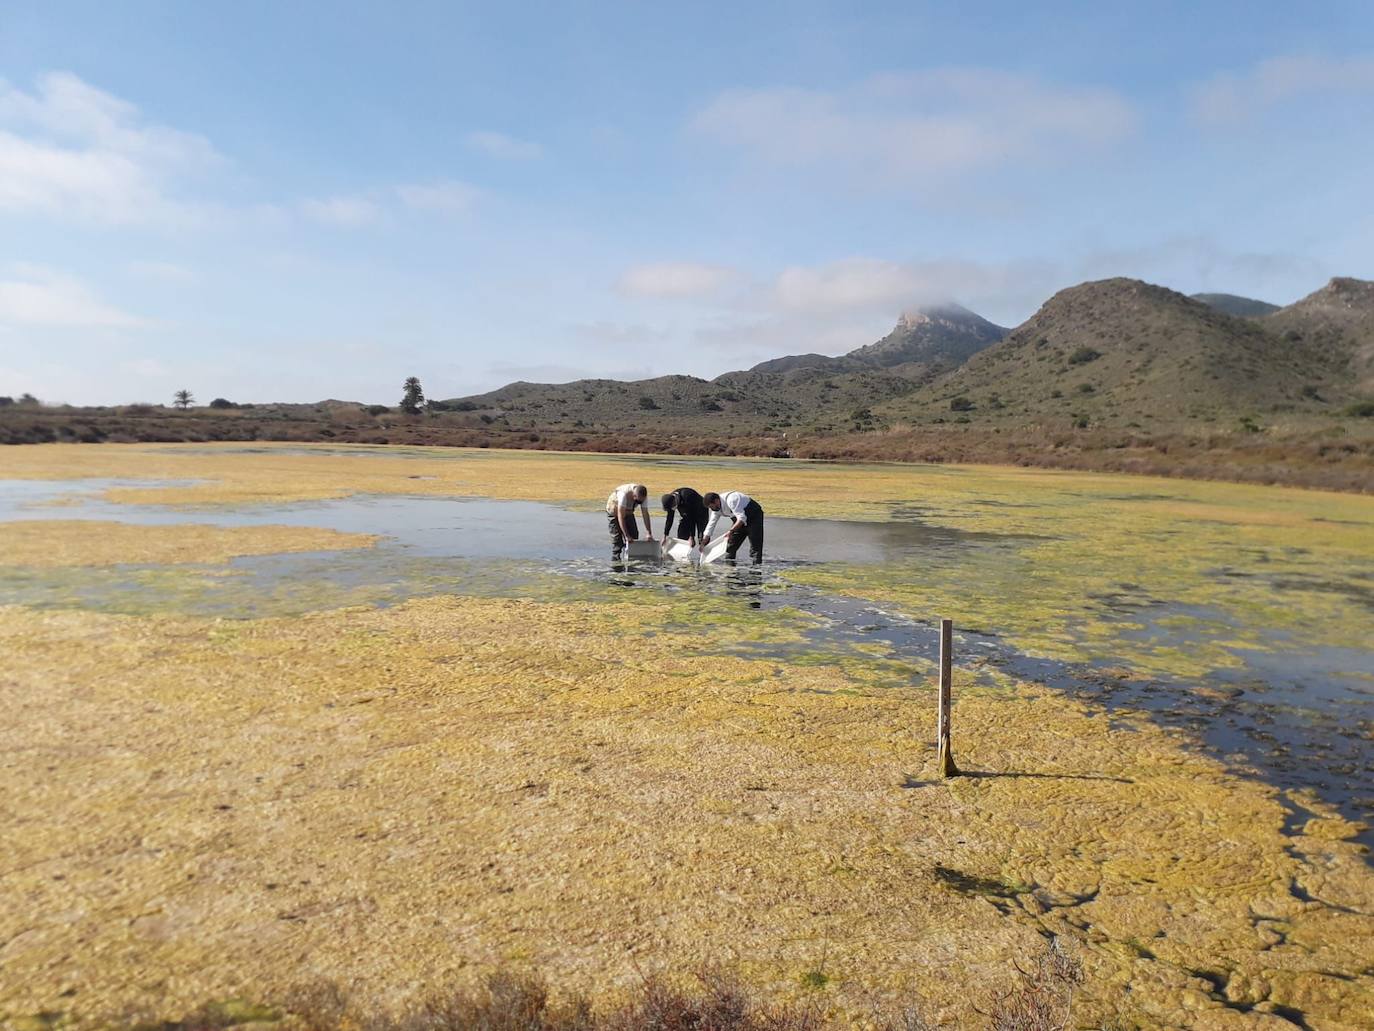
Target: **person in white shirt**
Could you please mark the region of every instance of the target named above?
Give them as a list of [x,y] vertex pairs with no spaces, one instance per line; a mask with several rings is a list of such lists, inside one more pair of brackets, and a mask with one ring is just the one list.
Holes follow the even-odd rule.
[[637,540],[639,535],[634,510],[637,506],[642,512],[648,541],[654,539],[649,511],[646,503],[648,495],[647,487],[642,484],[626,483],[615,488],[607,498],[606,509],[612,545],[613,562],[619,559],[627,541]]
[[764,514],[762,507],[749,496],[737,491],[728,491],[723,496],[714,492],[707,493],[702,497],[711,514],[701,544],[704,549],[711,539],[723,513],[728,513],[734,521],[728,532],[728,542],[725,554],[727,560],[734,562],[738,549],[747,536],[750,544],[750,555],[752,564],[757,565],[762,562],[764,530],[763,524]]

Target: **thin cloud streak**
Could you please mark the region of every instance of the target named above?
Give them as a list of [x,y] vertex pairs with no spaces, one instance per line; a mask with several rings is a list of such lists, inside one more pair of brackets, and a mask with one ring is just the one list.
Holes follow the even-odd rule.
[[685,261],[651,263],[632,266],[623,273],[617,285],[618,290],[624,295],[654,298],[700,298],[718,293],[736,278],[736,272],[725,266]]
[[1374,92],[1374,55],[1335,58],[1309,54],[1278,56],[1261,61],[1247,71],[1221,73],[1192,89],[1191,112],[1196,121],[1209,125],[1243,122],[1278,104],[1303,96],[1318,94],[1335,95],[1339,94],[1356,95]]
[[396,192],[402,203],[413,210],[426,211],[447,215],[460,215],[469,211],[481,195],[481,190],[470,184],[455,180],[442,180],[425,184],[409,184],[398,187]]
[[518,139],[500,132],[490,131],[473,131],[464,136],[464,143],[468,148],[491,157],[503,159],[528,160],[543,157],[543,148],[537,143]]
[[1014,160],[1047,160],[1071,151],[1104,146],[1132,133],[1137,116],[1125,98],[1107,88],[1053,85],[1034,77],[987,69],[946,68],[915,72],[874,75],[847,88],[831,91],[785,87],[728,90],[720,94],[689,122],[689,131],[765,164],[825,168],[863,182],[907,189],[964,173],[993,168]]
[[152,327],[155,322],[124,311],[101,300],[79,281],[42,267],[22,265],[13,271],[16,278],[0,280],[0,325],[51,328],[101,328],[134,329]]

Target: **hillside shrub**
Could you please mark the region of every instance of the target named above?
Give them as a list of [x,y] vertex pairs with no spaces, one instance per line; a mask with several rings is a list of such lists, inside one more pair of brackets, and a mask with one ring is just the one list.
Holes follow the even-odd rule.
[[216,397],[209,403],[209,407],[213,409],[226,409],[237,408],[236,404],[222,397]]
[[658,410],[660,406],[657,403],[652,397],[645,395],[639,397],[638,402],[639,408],[643,410]]
[[972,400],[962,394],[951,399],[949,403],[950,411],[963,412],[974,410],[975,406]]
[[703,398],[700,402],[700,407],[703,411],[714,412],[718,412],[723,411],[723,407],[715,400],[708,398]]
[[1095,387],[1090,383],[1085,382],[1077,385],[1076,390],[1078,393],[1087,395],[1095,393]]
[[1068,357],[1069,364],[1074,365],[1086,364],[1095,360],[1101,357],[1101,352],[1091,347],[1085,346],[1081,346],[1071,353]]
[[1345,410],[1346,415],[1358,417],[1374,417],[1374,401],[1363,401],[1349,405]]

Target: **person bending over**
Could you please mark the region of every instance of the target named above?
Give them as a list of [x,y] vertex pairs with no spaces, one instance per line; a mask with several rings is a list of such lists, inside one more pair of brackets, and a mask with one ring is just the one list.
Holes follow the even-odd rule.
[[647,540],[653,540],[652,526],[646,503],[648,494],[646,485],[629,483],[615,488],[608,497],[606,507],[612,546],[613,561],[619,560],[627,542],[639,539],[638,528],[634,512],[636,506],[641,510],[644,520]]
[[675,517],[679,519],[677,537],[695,546],[705,533],[710,514],[700,493],[689,487],[679,487],[675,491],[663,495],[661,499],[662,506],[666,513],[666,524],[664,530],[664,540],[671,536]]
[[728,560],[734,561],[739,547],[747,536],[750,543],[750,555],[752,564],[757,565],[762,561],[764,532],[763,523],[764,512],[760,505],[748,496],[738,491],[729,491],[722,495],[712,492],[705,494],[703,500],[712,514],[701,541],[703,549],[708,543],[723,513],[728,513],[734,521],[728,532],[728,542],[725,555]]

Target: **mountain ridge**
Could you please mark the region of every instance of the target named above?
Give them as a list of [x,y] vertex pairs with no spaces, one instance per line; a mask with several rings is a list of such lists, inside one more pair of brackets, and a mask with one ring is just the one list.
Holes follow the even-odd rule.
[[906,424],[967,423],[1137,427],[1206,423],[1248,427],[1285,414],[1301,418],[1334,415],[1374,387],[1374,283],[1339,277],[1295,304],[1261,315],[1228,313],[1218,297],[1240,300],[1243,312],[1265,303],[1233,295],[1188,295],[1126,276],[1080,283],[1055,293],[1027,320],[1010,331],[959,305],[948,303],[905,311],[886,337],[840,356],[787,355],[709,379],[670,375],[637,381],[590,379],[561,384],[514,383],[450,403],[502,426],[677,433],[853,432]]

